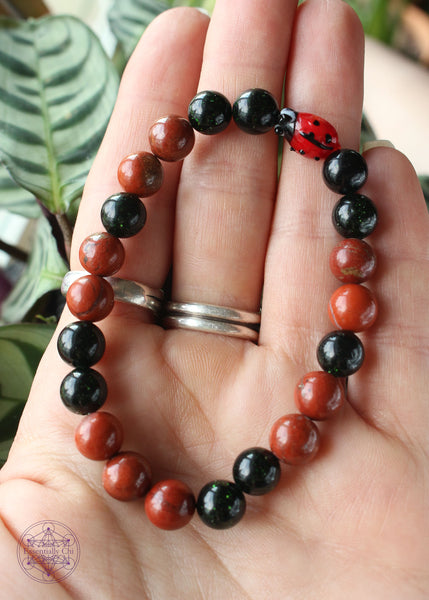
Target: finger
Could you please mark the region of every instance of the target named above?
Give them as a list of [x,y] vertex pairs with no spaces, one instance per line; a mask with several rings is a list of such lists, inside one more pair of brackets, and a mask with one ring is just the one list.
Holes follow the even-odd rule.
[[349,398],[354,407],[369,423],[403,440],[408,448],[415,446],[427,448],[427,422],[429,409],[427,401],[427,391],[429,384],[428,362],[429,352],[429,314],[427,308],[427,293],[429,278],[429,216],[415,171],[404,155],[392,149],[378,148],[365,153],[370,175],[362,191],[373,199],[377,207],[379,221],[374,236],[373,244],[378,260],[377,272],[367,285],[372,288],[379,302],[379,315],[376,323],[365,335],[366,359],[361,371],[362,377],[354,377],[354,393]]
[[[148,27],[130,60],[123,75],[116,105],[106,134],[88,179],[76,223],[72,253],[72,268],[80,268],[77,255],[80,243],[87,235],[104,229],[100,220],[100,208],[107,197],[122,190],[116,177],[118,165],[127,154],[142,150],[150,151],[148,136],[149,128],[155,120],[169,114],[186,115],[187,105],[196,87],[200,70],[204,42],[209,19],[199,11],[187,7],[164,12]],[[135,237],[123,240],[126,252],[125,262],[117,276],[142,282],[155,288],[161,287],[164,282],[170,265],[176,189],[181,167],[180,163],[164,164],[164,184],[156,195],[143,200],[147,210],[147,221],[143,230]]]
[[[230,123],[229,128],[218,137],[198,135],[196,147],[184,166],[179,192],[175,239],[173,293],[175,300],[205,302],[232,306],[249,310],[257,310],[259,306],[266,244],[270,226],[276,186],[276,164],[277,140],[273,133],[260,136],[249,136]],[[283,82],[285,65],[296,2],[292,0],[270,0],[270,11],[266,10],[266,3],[259,0],[217,0],[206,42],[199,90],[215,90],[221,92],[232,102],[245,90],[256,87],[267,89],[279,100]]]
[[[318,162],[289,151],[286,143],[276,210],[267,257],[260,343],[279,346],[297,361],[310,367],[315,367],[315,346],[329,325],[327,314],[327,302],[336,285],[328,266],[329,253],[338,236],[332,226],[331,217],[332,208],[338,197],[324,185],[322,174],[322,161]],[[298,10],[288,70],[286,97],[286,105],[298,111],[314,113],[332,123],[337,130],[342,147],[358,148],[363,90],[363,37],[361,25],[356,15],[347,4],[339,0],[308,0]]]

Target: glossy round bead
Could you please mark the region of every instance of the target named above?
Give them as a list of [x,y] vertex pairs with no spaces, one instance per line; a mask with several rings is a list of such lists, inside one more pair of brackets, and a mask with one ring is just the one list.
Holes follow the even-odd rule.
[[98,411],[83,418],[81,422],[75,430],[75,441],[78,451],[87,458],[93,460],[105,460],[110,458],[119,451],[123,441],[123,430],[120,422],[114,415],[102,411]]
[[107,386],[105,381],[101,374],[94,370],[89,368],[79,368],[75,369],[64,378],[60,387],[60,396],[65,406],[72,412],[79,414],[87,414],[92,413],[101,408],[105,402],[107,397]]
[[202,521],[208,526],[215,529],[226,529],[235,525],[240,521],[244,514],[246,506],[244,495],[238,486],[232,482],[221,480],[215,480],[205,485],[201,490],[198,497],[196,506],[198,514]]
[[250,134],[259,134],[266,133],[276,125],[279,117],[279,109],[276,100],[268,91],[259,88],[255,88],[246,91],[240,95],[233,105],[232,112],[235,123],[242,130]]
[[339,234],[346,238],[356,238],[361,239],[366,237],[372,233],[376,226],[377,222],[377,211],[375,205],[367,196],[360,194],[350,194],[340,199],[333,208],[332,219],[335,228]]
[[125,501],[129,501],[137,499],[145,495],[150,488],[152,475],[150,467],[146,459],[138,453],[132,452],[121,452],[109,460],[104,467],[102,478],[104,488],[111,496],[118,500]]
[[289,414],[278,419],[274,424],[270,433],[270,446],[273,453],[282,461],[288,464],[295,465],[299,465],[307,463],[313,459],[319,449],[320,443],[320,437],[318,428],[310,419],[301,414]]
[[152,523],[159,528],[165,530],[176,530],[186,525],[191,519],[195,511],[195,506],[196,502],[193,494],[189,487],[184,483],[178,480],[169,479],[158,483],[150,489],[145,498],[145,511],[147,516]]
[[345,330],[329,332],[320,342],[317,349],[317,359],[323,370],[337,377],[346,377],[356,372],[362,365],[364,358],[364,348],[362,342],[353,332]]
[[119,163],[117,175],[119,183],[124,189],[128,193],[134,194],[140,197],[147,197],[153,195],[161,188],[163,180],[163,168],[161,163],[158,158],[149,152],[143,151],[131,154],[127,156]]
[[117,272],[123,264],[125,257],[125,251],[123,246],[119,239],[106,232],[89,235],[82,243],[79,250],[79,259],[84,269],[92,274],[104,277],[111,276]]
[[362,240],[354,238],[343,239],[330,253],[329,263],[331,271],[335,277],[344,283],[361,283],[369,279],[374,273],[376,269],[377,263],[376,257],[371,246]]
[[188,110],[188,118],[193,128],[201,133],[210,135],[219,133],[226,129],[231,119],[232,113],[231,105],[227,98],[219,92],[209,91],[201,91],[190,102]]
[[296,405],[302,414],[314,420],[324,420],[334,415],[343,405],[345,398],[345,393],[344,388],[340,380],[332,375],[324,371],[314,371],[308,373],[302,377],[296,386],[294,396]]
[[81,277],[72,283],[67,291],[66,298],[67,305],[72,314],[81,320],[90,321],[98,321],[103,319],[109,315],[114,305],[114,295],[113,290],[109,282],[102,278],[94,275],[86,275]]
[[101,209],[101,220],[108,233],[119,238],[128,238],[137,234],[143,227],[146,221],[146,208],[137,195],[125,193],[119,193],[111,196],[105,201]]
[[344,194],[356,191],[364,185],[368,175],[368,171],[366,162],[362,155],[353,150],[347,149],[336,150],[326,158],[323,167],[323,175],[326,185],[332,190],[337,193]]
[[89,367],[97,363],[103,356],[105,349],[105,338],[101,330],[91,322],[87,321],[77,321],[66,326],[59,335],[57,341],[57,348],[60,356],[66,363],[71,364],[77,367]]
[[149,131],[149,140],[152,152],[156,156],[160,159],[169,162],[175,162],[183,159],[192,151],[195,140],[194,130],[188,120],[182,117],[175,115],[170,115],[156,121],[151,127]]
[[360,332],[369,329],[376,320],[378,312],[378,304],[372,292],[364,286],[357,284],[344,284],[333,293],[329,302],[329,315],[332,322],[338,329],[344,329],[356,332]]
[[251,495],[262,495],[267,493],[274,489],[279,482],[281,473],[279,460],[273,453],[266,449],[258,447],[253,447],[242,452],[236,459],[233,466],[233,475],[235,483],[239,486],[242,491]]

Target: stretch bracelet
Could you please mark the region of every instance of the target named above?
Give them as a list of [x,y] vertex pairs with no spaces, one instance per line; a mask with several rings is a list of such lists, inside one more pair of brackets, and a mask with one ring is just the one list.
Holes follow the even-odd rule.
[[[280,480],[280,461],[289,465],[305,464],[314,458],[320,446],[320,435],[315,421],[325,420],[336,414],[345,402],[347,378],[360,368],[364,359],[364,347],[356,333],[368,329],[377,318],[377,302],[372,292],[361,284],[372,276],[376,267],[376,258],[372,249],[363,239],[374,231],[377,221],[377,212],[372,200],[358,192],[367,179],[367,166],[363,157],[354,150],[341,148],[335,128],[322,118],[286,108],[279,110],[276,100],[269,92],[256,88],[244,92],[232,106],[222,94],[211,91],[200,92],[189,102],[188,119],[173,115],[157,120],[149,131],[150,152],[139,152],[126,156],[118,166],[118,180],[123,190],[109,197],[101,207],[101,218],[105,231],[91,235],[82,242],[79,252],[80,262],[87,273],[67,286],[66,298],[69,309],[78,320],[65,327],[58,337],[58,351],[63,360],[75,368],[61,382],[60,395],[65,406],[74,413],[85,415],[75,431],[75,442],[80,453],[91,460],[106,460],[102,478],[104,489],[115,499],[128,501],[144,497],[145,512],[152,523],[162,529],[177,529],[187,524],[196,510],[202,521],[213,529],[226,529],[238,523],[244,515],[246,504],[245,495],[263,495],[274,489]],[[194,130],[207,135],[217,134],[226,129],[232,118],[242,131],[251,134],[262,134],[272,130],[289,142],[291,149],[304,156],[323,162],[323,179],[331,191],[342,196],[335,204],[332,214],[333,226],[344,239],[332,250],[329,260],[331,271],[341,284],[329,301],[329,315],[335,328],[320,340],[316,354],[321,369],[304,374],[295,387],[294,397],[298,412],[279,417],[273,425],[269,437],[270,449],[252,447],[239,454],[232,467],[232,480],[215,480],[204,485],[196,497],[185,482],[171,479],[152,484],[151,468],[145,457],[136,452],[122,450],[123,430],[117,416],[100,410],[107,398],[107,384],[101,374],[92,368],[102,357],[105,350],[105,336],[94,323],[107,317],[114,306],[115,294],[108,280],[124,265],[125,251],[120,239],[137,235],[146,222],[146,209],[141,199],[156,194],[163,182],[162,161],[180,161],[191,152],[195,140]],[[197,305],[199,319],[219,320],[226,314],[232,324],[236,318],[252,320],[251,314],[243,316],[244,312],[214,306],[206,316],[200,309],[205,305]],[[196,310],[192,303],[167,303],[173,312]],[[161,300],[162,294],[153,292]]]

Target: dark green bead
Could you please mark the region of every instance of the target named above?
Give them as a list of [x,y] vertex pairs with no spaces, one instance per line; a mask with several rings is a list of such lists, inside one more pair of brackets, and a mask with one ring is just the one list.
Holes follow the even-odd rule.
[[216,134],[222,132],[228,125],[231,119],[232,111],[230,103],[226,97],[218,92],[208,91],[199,92],[191,101],[188,110],[188,117],[191,124],[194,129],[201,133],[208,135]]
[[146,209],[138,195],[124,192],[112,195],[105,201],[101,209],[101,220],[108,233],[119,238],[127,238],[135,235],[144,227],[146,220]]
[[362,342],[353,332],[345,330],[332,331],[324,337],[319,344],[317,351],[317,359],[323,370],[337,377],[346,377],[353,374],[361,367],[364,359],[364,348]]
[[259,134],[266,133],[275,126],[278,121],[279,115],[279,111],[277,103],[275,99],[268,91],[258,88],[254,88],[246,91],[236,100],[233,106],[233,118],[238,127],[247,133],[252,134]]
[[237,485],[231,482],[222,480],[216,480],[205,485],[200,491],[197,502],[197,511],[202,521],[208,526],[215,529],[226,529],[232,527],[240,521],[244,514],[246,505],[244,495]]
[[338,233],[346,238],[354,238],[363,239],[372,233],[376,226],[377,222],[377,211],[373,202],[367,196],[360,194],[350,194],[340,199],[334,207],[332,215],[333,224]]
[[346,194],[355,192],[363,186],[368,176],[368,170],[366,162],[362,155],[353,150],[347,149],[341,149],[332,153],[326,158],[323,168],[323,175],[326,185],[335,192],[341,194]]
[[279,460],[273,453],[266,449],[258,447],[253,447],[242,452],[237,458],[234,463],[233,470],[233,475],[235,482],[243,492],[253,495],[262,495],[267,493],[274,489],[280,480],[281,469]]
[[63,379],[60,389],[60,396],[65,406],[71,411],[78,414],[87,414],[95,412],[103,405],[107,397],[107,386],[105,381],[101,374],[94,370],[89,368],[76,368]]
[[97,363],[103,356],[105,349],[105,338],[101,330],[91,322],[87,321],[77,321],[70,324],[63,329],[59,335],[57,342],[58,351],[61,357],[66,363],[71,364],[77,367],[89,367]]

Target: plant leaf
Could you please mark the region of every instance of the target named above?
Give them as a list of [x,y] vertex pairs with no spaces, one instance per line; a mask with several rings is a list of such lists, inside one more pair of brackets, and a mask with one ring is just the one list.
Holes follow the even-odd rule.
[[13,213],[29,218],[38,218],[41,214],[40,208],[38,205],[35,197],[25,189],[19,186],[12,178],[5,167],[5,166],[0,163],[0,208],[5,209]]
[[39,324],[20,324],[0,327],[0,467],[5,462],[19,422],[40,359],[55,329],[55,325]]
[[60,288],[62,279],[67,270],[65,263],[58,253],[56,243],[47,220],[41,217],[38,221],[32,252],[30,259],[23,274],[2,306],[2,318],[9,323],[20,321],[42,295],[50,291]]
[[86,177],[107,125],[117,93],[118,74],[104,52],[98,39],[84,23],[71,16],[50,16],[38,20],[20,21],[0,18],[0,153],[3,161],[17,183],[31,192],[54,214],[65,213],[72,202],[81,195]]
[[172,6],[172,0],[116,0],[112,6],[108,14],[109,25],[113,33],[117,39],[121,47],[126,60],[128,60],[132,53],[144,30],[155,17]]

